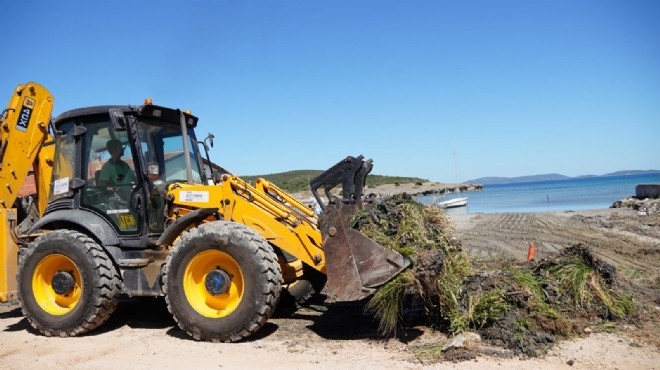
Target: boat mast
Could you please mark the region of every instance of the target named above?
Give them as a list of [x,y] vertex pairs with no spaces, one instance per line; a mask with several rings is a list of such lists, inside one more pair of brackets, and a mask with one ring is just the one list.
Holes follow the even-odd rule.
[[[453,137],[451,137],[451,141],[452,151],[453,161],[455,176],[455,180],[458,185],[459,183],[459,173],[458,166],[456,158],[455,149],[454,144]],[[460,186],[459,188],[459,194],[460,192]]]

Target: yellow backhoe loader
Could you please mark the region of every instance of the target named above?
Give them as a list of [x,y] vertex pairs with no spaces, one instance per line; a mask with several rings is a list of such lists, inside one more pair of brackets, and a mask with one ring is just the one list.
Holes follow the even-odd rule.
[[[311,209],[265,179],[258,179],[254,186],[229,173],[213,172],[204,167],[201,148],[208,154],[207,140],[197,141],[194,130],[198,119],[188,112],[145,103],[139,106],[100,106],[71,110],[50,121],[54,97],[36,82],[18,86],[0,120],[0,264],[0,301],[20,300],[22,311],[34,328],[48,336],[75,336],[89,331],[104,323],[116,308],[120,296],[164,296],[169,310],[181,328],[197,340],[233,342],[247,337],[264,325],[274,311],[283,287],[307,290],[312,277],[327,277],[324,291],[335,301],[348,301],[364,299],[411,264],[396,252],[390,251],[346,225],[354,212],[362,206],[362,189],[372,164],[361,157],[347,157],[311,182],[312,192],[324,210],[318,218]],[[17,200],[18,191],[32,169],[36,185],[36,216],[21,220],[15,207],[31,203]],[[331,191],[341,183],[341,195]],[[318,194],[321,188],[327,197]]]

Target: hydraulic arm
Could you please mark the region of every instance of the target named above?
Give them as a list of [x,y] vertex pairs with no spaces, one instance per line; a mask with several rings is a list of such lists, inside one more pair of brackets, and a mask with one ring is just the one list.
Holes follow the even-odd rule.
[[40,215],[44,213],[48,200],[49,183],[52,169],[54,146],[48,144],[52,140],[49,130],[49,125],[54,99],[46,89],[38,84],[31,82],[24,85],[19,85],[12,96],[7,107],[0,116],[0,185],[0,245],[0,262],[4,267],[0,276],[0,301],[6,301],[12,298],[16,290],[15,280],[17,261],[17,245],[15,231],[18,222],[14,205],[20,189],[32,169],[34,174]]
[[[372,166],[371,160],[366,161],[360,156],[345,159],[322,174],[311,182],[312,192],[325,211],[318,218],[310,209],[270,182],[260,177],[253,186],[236,176],[224,175],[219,185],[210,189],[203,185],[176,184],[170,190],[173,203],[169,208],[178,210],[180,216],[211,204],[219,204],[218,212],[225,220],[239,222],[257,231],[269,242],[327,276],[326,293],[336,301],[349,301],[358,300],[366,297],[410,265],[409,261],[399,254],[387,249],[350,227],[351,216],[362,206],[362,192],[364,181]],[[342,183],[343,195],[341,200],[331,194],[331,189]],[[330,201],[325,204],[316,191],[319,187],[324,189]],[[199,195],[200,202],[195,201],[195,194]]]

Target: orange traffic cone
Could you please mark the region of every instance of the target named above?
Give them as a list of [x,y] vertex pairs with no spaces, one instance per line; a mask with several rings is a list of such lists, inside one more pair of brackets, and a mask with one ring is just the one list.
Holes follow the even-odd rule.
[[535,255],[535,245],[532,243],[530,243],[529,246],[527,260],[528,263],[532,261],[534,259]]

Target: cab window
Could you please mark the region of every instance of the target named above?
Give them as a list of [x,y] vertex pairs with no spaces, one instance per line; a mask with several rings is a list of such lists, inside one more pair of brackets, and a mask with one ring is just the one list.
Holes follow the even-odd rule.
[[84,155],[85,159],[83,175],[87,183],[83,192],[82,203],[86,207],[94,209],[112,221],[120,234],[134,234],[140,230],[141,220],[140,214],[131,208],[131,198],[138,185],[134,162],[126,131],[114,131],[111,122],[107,120],[86,124],[87,131],[84,142]]
[[67,133],[57,137],[56,144],[55,158],[53,168],[53,172],[52,176],[53,182],[50,190],[49,201],[54,201],[61,198],[73,196],[73,192],[70,185],[75,175],[75,169],[74,164],[76,163],[75,148],[75,139],[71,134]]

